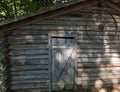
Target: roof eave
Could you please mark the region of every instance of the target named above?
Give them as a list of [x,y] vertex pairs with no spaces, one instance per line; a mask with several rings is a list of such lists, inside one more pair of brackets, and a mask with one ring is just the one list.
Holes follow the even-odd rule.
[[34,14],[31,16],[30,16],[16,20],[14,20],[8,23],[6,23],[2,25],[0,25],[0,32],[8,31],[22,26],[30,24],[35,22],[40,21],[51,18],[62,15],[72,12],[78,10],[89,7],[89,6],[96,5],[98,3],[99,3],[100,0],[99,1],[97,0],[87,0],[86,2],[86,0],[81,2],[80,1],[76,3],[66,5],[55,9],[54,8],[48,11],[48,10],[45,11],[40,13]]

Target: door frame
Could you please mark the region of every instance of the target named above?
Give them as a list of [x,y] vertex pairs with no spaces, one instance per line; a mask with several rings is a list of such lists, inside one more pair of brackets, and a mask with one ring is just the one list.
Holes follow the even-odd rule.
[[75,60],[75,73],[74,77],[75,75],[74,84],[74,89],[72,90],[76,90],[77,88],[77,84],[76,86],[77,80],[77,35],[76,34],[72,34],[64,32],[60,32],[56,31],[58,32],[50,32],[48,35],[48,41],[49,55],[49,92],[52,92],[52,57],[51,59],[52,55],[52,44],[51,43],[52,37],[65,37],[65,38],[69,37],[67,38],[72,37],[74,39],[75,43],[74,47],[75,45],[75,49],[74,49],[76,53],[74,54],[76,54],[75,57],[76,55]]

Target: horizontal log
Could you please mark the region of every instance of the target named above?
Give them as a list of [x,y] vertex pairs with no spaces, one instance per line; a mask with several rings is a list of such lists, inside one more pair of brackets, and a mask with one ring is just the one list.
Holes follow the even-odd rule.
[[[90,83],[88,84],[90,85],[86,84],[77,83],[78,85],[77,84],[77,89],[81,90],[81,89],[83,90],[79,92],[83,92],[84,89],[85,91],[88,90],[95,90],[96,91],[95,84],[96,83],[92,82]],[[111,83],[112,84],[108,83],[105,83],[102,87],[104,88],[101,88],[98,90],[102,89],[104,91],[103,89],[107,90],[111,90],[109,91],[113,90],[113,84]],[[97,86],[101,85],[99,82],[96,86]]]
[[78,44],[86,45],[86,47],[88,47],[87,45],[89,45],[89,48],[91,46],[95,46],[93,45],[95,44],[99,47],[103,48],[108,45],[111,46],[112,45],[116,45],[116,46],[120,44],[120,42],[114,42],[116,41],[112,42],[106,42],[94,41],[94,40],[90,42],[82,41],[84,42],[78,42]]
[[[90,51],[87,52],[87,49],[85,53],[85,51],[83,52],[84,51],[78,52],[77,51],[78,58],[80,55],[84,57],[85,56],[94,57],[95,56],[99,58],[105,56],[103,57],[107,57],[111,56],[111,58],[118,57],[119,60],[119,54],[118,53],[120,52],[108,52],[110,53],[106,52],[98,52],[92,51],[94,52]],[[116,55],[116,56],[115,57],[115,55]],[[118,55],[118,56],[117,57],[117,55]]]
[[29,89],[42,89],[40,90],[45,89],[47,90],[48,89],[48,85],[40,84],[23,84],[25,85],[21,84],[23,85],[11,85],[11,88],[9,89],[14,90]]
[[12,72],[11,71],[11,76],[15,76],[18,75],[16,76],[23,75],[30,75],[31,74],[32,75],[39,74],[37,75],[41,74],[39,75],[44,74],[48,74],[50,72],[47,70],[33,70],[29,71],[30,70],[26,71],[20,71],[14,72],[16,71]]
[[[87,88],[92,88],[92,90],[97,87],[99,87],[101,84],[102,88],[99,89],[99,90],[103,88],[105,89],[106,87],[107,91],[109,88],[110,91],[114,89],[113,86],[114,83],[110,82],[109,83],[109,79],[107,82],[104,82],[100,83],[102,82],[95,84],[96,81],[95,80],[93,81],[86,81],[88,82],[84,81],[77,81],[77,86],[78,90],[80,88],[89,89]],[[103,92],[105,92],[104,90]],[[118,83],[118,85],[119,85],[119,84]],[[82,92],[82,91],[81,90],[81,92]],[[93,92],[94,91],[92,91],[92,92]],[[119,91],[118,90],[118,92],[119,92]]]
[[82,44],[86,43],[91,44],[95,43],[93,44],[109,44],[107,45],[111,44],[115,44],[120,43],[119,39],[120,39],[120,38],[119,38],[114,39],[114,37],[111,41],[108,37],[108,40],[107,38],[105,39],[100,38],[102,39],[97,38],[100,36],[94,36],[96,37],[92,36],[94,37],[91,36],[85,39],[82,39],[82,38],[79,40],[77,40],[78,44],[84,43]]
[[[96,57],[98,56],[95,57],[94,55],[92,56],[88,56],[84,57],[86,56],[82,57],[82,54],[81,57],[77,57],[77,62],[84,63],[95,63],[96,64],[101,63],[105,64],[114,63],[120,63],[119,59],[120,61],[120,58],[116,56],[117,57],[112,56],[114,57],[110,56],[112,57],[108,56],[100,56]],[[79,55],[80,55],[80,54],[79,53]]]
[[23,61],[25,62],[10,62],[11,64],[11,66],[18,66],[31,65],[48,65],[50,63],[48,61],[44,62],[39,61],[33,62],[31,61],[33,60],[29,60],[32,62]]
[[[99,77],[98,79],[97,78],[93,80],[84,80],[84,79],[83,80],[79,78],[77,81],[77,84],[79,84],[78,86],[81,84],[82,85],[82,84],[86,84],[87,83],[88,85],[92,85],[92,83],[94,83],[94,86],[96,84],[96,86],[99,85],[99,83],[96,84],[97,80],[100,81]],[[101,82],[100,83],[102,82],[104,86],[104,84],[115,84],[112,82],[112,80],[119,80],[119,79],[104,79],[103,80],[101,79]],[[116,83],[116,85],[119,85],[119,83]],[[98,79],[99,79],[99,80]]]
[[[111,73],[111,75],[108,71],[108,73],[104,72],[107,74],[102,74],[96,73],[92,74],[90,73],[86,73],[85,72],[86,76],[82,76],[80,75],[85,73],[84,72],[82,73],[77,75],[79,79],[80,77],[82,81],[83,80],[92,80],[96,79],[96,78],[100,78],[108,80],[106,79],[120,79],[119,76],[120,78],[120,73],[118,74]],[[86,78],[88,77],[88,79],[84,79],[83,77],[87,77]],[[89,78],[94,78],[94,79],[91,79]],[[118,76],[117,78],[115,77]],[[109,76],[109,77],[108,78],[108,76]],[[105,80],[104,80],[104,81],[105,81]]]
[[22,48],[14,48],[16,49],[12,48],[9,48],[9,51],[25,51],[25,52],[30,50],[34,50],[32,51],[36,50],[40,51],[41,50],[46,50],[47,52],[48,48],[28,48],[30,49]]
[[[16,34],[13,34],[12,36],[9,37],[12,37],[12,36],[18,36],[19,37],[19,36],[23,36],[23,38],[20,39],[24,39],[25,36],[27,35],[31,35],[32,36],[35,37],[35,36],[40,36],[39,34],[41,34],[43,30],[45,31],[43,33],[45,32],[51,33],[51,32],[58,33],[58,32],[64,32],[65,34],[70,34],[73,33],[76,34],[77,33],[78,37],[81,37],[82,36],[83,37],[83,36],[85,37],[86,34],[86,31],[84,26],[80,29],[75,27],[75,28],[71,28],[71,29],[63,29],[62,27],[61,29],[59,28],[59,29],[20,29],[21,30],[21,32],[19,32],[19,35]],[[117,30],[117,34],[115,34],[119,36],[120,31],[119,30],[120,28],[118,28],[118,30]],[[114,32],[115,30],[107,30],[108,32]],[[98,30],[95,29],[92,29],[92,31],[97,32]],[[24,33],[24,31],[29,31],[27,33]],[[45,36],[48,37],[48,34],[47,35],[43,35]],[[38,30],[38,32],[35,31]],[[44,39],[46,39],[45,37]],[[87,31],[88,32],[88,30]],[[70,27],[69,27],[70,28]],[[59,29],[60,29],[60,30]],[[56,32],[57,31],[57,32]],[[94,35],[94,34],[93,34]],[[40,37],[39,38],[40,38]],[[14,39],[14,38],[13,38]],[[18,38],[19,39],[19,38]],[[36,38],[37,39],[37,38]],[[12,40],[12,39],[11,40]]]
[[79,64],[78,63],[77,68],[96,68],[101,67],[99,68],[112,67],[120,67],[120,63],[116,64],[118,63],[114,64],[102,64],[96,65],[97,64],[92,64],[86,65],[88,64],[85,65]]
[[[85,51],[85,49],[89,49],[89,51],[93,51],[92,50],[94,51],[97,50],[102,51],[109,50],[110,53],[111,49],[113,51],[117,51],[115,50],[119,49],[119,44],[98,44],[94,43],[92,44],[77,44],[77,49],[81,49],[79,50]],[[95,44],[95,45],[94,46],[94,44]],[[83,49],[84,50],[82,50],[82,49]]]
[[[88,48],[87,47],[85,48],[85,47],[77,48],[77,52],[78,54],[83,54],[83,55],[86,54],[87,55],[87,54],[90,55],[90,54],[93,55],[93,54],[96,54],[97,55],[98,54],[99,55],[99,54],[102,54],[102,55],[107,55],[107,54],[114,54],[114,55],[120,53],[120,49],[117,48],[115,49],[115,48],[111,48],[111,47],[110,48],[109,47],[106,48],[106,47],[103,47],[103,48],[92,48],[92,47],[90,48],[88,47]],[[116,50],[117,49],[117,50]]]
[[[85,26],[81,25],[77,26],[57,26],[59,25],[55,26],[46,26],[48,25],[44,26],[36,25],[30,25],[32,26],[27,26],[20,28],[23,29],[28,29],[26,30],[33,29],[37,29],[46,30],[44,29],[48,30],[51,29],[58,30],[56,29],[61,30],[63,30],[66,29],[64,30],[69,29],[70,31],[75,30],[85,30]],[[93,26],[91,29],[91,25],[89,27],[87,24],[87,30],[91,30],[96,29],[98,30],[98,26],[96,26],[92,25]],[[107,30],[114,30],[115,32],[116,28],[117,27],[109,27],[108,25]]]
[[[78,37],[77,37],[78,40],[77,40],[78,42],[88,41],[89,42],[90,41],[91,42],[92,41],[93,42],[94,41],[94,42],[97,42],[97,41],[108,41],[108,42],[114,42],[114,41],[118,41],[119,42],[119,39],[120,39],[120,32],[119,31],[116,31],[116,33],[113,33],[113,31],[110,32],[113,34],[111,36],[105,35],[103,36],[99,34],[96,34],[96,33],[95,34],[88,33],[86,32],[86,33],[78,33]],[[102,37],[104,37],[103,39]],[[100,37],[101,36],[101,38]],[[77,32],[76,32],[77,33]],[[89,35],[89,36],[88,36]],[[99,37],[99,38],[98,38]],[[97,40],[96,40],[97,39]]]
[[81,72],[89,72],[93,71],[97,72],[102,71],[120,71],[120,68],[118,67],[106,67],[104,68],[80,68],[76,71]]
[[[79,12],[74,14],[71,14],[71,16],[75,17],[74,16],[77,16],[77,17],[80,16],[81,14],[80,14],[82,12],[83,13],[95,14],[96,13],[96,14],[102,14],[102,15],[105,15],[106,17],[103,17],[106,18],[107,16],[106,15],[113,15],[114,18],[116,19],[117,17],[114,17],[115,15],[119,15],[120,13],[114,10],[114,9],[102,9],[102,10],[99,10],[99,9],[97,10],[95,7],[94,9],[90,9],[89,11],[87,8],[86,10],[82,10]],[[102,11],[101,13],[100,11]],[[113,14],[114,14],[114,15]],[[119,16],[118,17],[119,17]],[[108,18],[107,19],[108,19]]]
[[[83,66],[87,66],[85,67],[94,65],[96,67],[101,65],[102,66],[112,64],[114,65],[113,66],[114,68],[117,64],[119,67],[120,61],[119,60],[115,61],[114,60],[112,61],[105,59],[93,59],[89,60],[85,59],[78,59],[77,62],[80,63],[81,68]],[[90,58],[89,57],[89,59],[90,59]],[[112,66],[112,65],[111,65],[111,66]]]
[[42,92],[48,91],[48,88],[44,88],[46,87],[39,89],[41,88],[34,88],[22,89],[14,89],[9,91],[12,92],[10,91],[14,92],[29,92],[27,91],[37,92],[41,91]]
[[40,79],[43,80],[48,79],[49,78],[48,74],[40,74],[42,75],[38,74],[34,75],[30,74],[28,75],[23,75],[15,76],[11,76],[11,80],[14,81],[18,81],[27,80],[31,81],[29,80],[35,80],[33,79],[40,80]]
[[[81,31],[76,30],[70,30],[68,29],[64,30],[66,29],[62,30],[55,30],[51,29],[45,30],[47,29],[28,29],[30,30],[24,29],[18,29],[22,32],[18,32],[17,29],[14,33],[13,31],[10,37],[14,36],[12,37],[16,36],[14,37],[21,36],[32,35],[34,37],[38,36],[40,38],[39,36],[43,36],[47,38],[48,38],[48,34],[52,32],[53,33],[57,33],[55,34],[61,33],[67,33],[65,34],[75,33],[75,31],[77,31],[79,33],[80,32],[81,34]],[[82,29],[82,31],[83,31],[83,30]],[[66,31],[67,32],[65,32],[65,31]],[[21,39],[22,39],[22,38],[21,37]],[[44,39],[45,39],[45,38],[44,37]]]
[[105,10],[103,11],[108,10],[114,11],[114,9],[106,6],[104,6],[101,8],[100,8],[96,5],[93,6],[79,11],[79,12],[82,11],[87,10],[91,10],[89,11],[94,10],[96,10],[97,9],[100,14],[101,10]]
[[78,76],[79,80],[83,81],[87,80],[85,81],[90,81],[88,80],[92,81],[96,81],[96,79],[101,79],[105,81],[106,79],[106,81],[110,80],[108,81],[112,80],[111,81],[114,79],[120,80],[120,75],[118,76],[113,76],[115,75],[111,76],[108,75],[104,76],[90,76],[92,77],[88,76],[80,76],[82,77]]
[[[8,38],[10,41],[17,40],[38,40],[42,39],[47,40],[48,39],[48,35],[41,35],[43,34],[39,35],[41,34],[37,35],[38,34],[34,35],[29,35],[29,32],[28,35],[24,34],[24,36],[20,35],[14,35],[16,36],[11,35],[13,36],[8,36]],[[23,33],[24,33],[24,32],[23,31]]]
[[[112,49],[105,49],[107,50],[101,49],[96,50],[98,49],[92,49],[86,48],[86,50],[84,49],[82,50],[81,48],[79,51],[79,48],[77,53],[79,57],[80,55],[83,56],[92,56],[90,57],[94,56],[92,57],[96,56],[97,58],[97,56],[101,57],[102,56],[107,57],[105,56],[110,56],[112,57],[110,58],[115,57],[119,56],[119,51],[117,52],[116,50]],[[119,58],[120,57],[118,57],[118,58]]]
[[[111,57],[111,61],[110,58],[77,58],[77,62],[84,64],[90,63],[94,65],[103,64],[111,64],[109,63],[114,64],[120,64],[120,62],[118,58],[112,58]],[[116,59],[118,60],[116,61],[115,59]]]
[[15,76],[11,76],[11,80],[13,81],[17,81],[28,80],[36,80],[34,79],[39,80],[44,80],[49,78],[48,74],[44,74],[38,75],[40,74],[36,75],[38,74],[34,75],[28,74],[30,75],[23,75]]
[[36,59],[47,59],[48,57],[48,55],[33,55],[35,56],[31,55],[23,55],[19,56],[10,56],[9,59],[12,60],[30,60],[33,59],[31,60]]
[[102,61],[102,60],[98,62],[95,61],[91,62],[77,62],[77,65],[82,66],[102,66],[107,65],[105,66],[110,65],[112,66],[113,64],[113,66],[118,65],[120,64],[120,62],[114,61],[116,62],[112,61],[114,62],[110,61]]
[[[79,20],[75,21],[63,21],[59,20],[53,21],[55,20],[47,21],[40,23],[32,24],[35,25],[45,26],[43,25],[48,26],[64,26],[62,25],[67,26],[84,26],[85,24],[88,25],[86,24],[91,22],[92,24],[91,25],[95,26],[99,26],[94,23],[98,23],[101,22],[97,20],[95,21],[92,19],[88,19],[86,18],[85,20],[77,21]],[[107,19],[107,21],[104,21],[101,23],[108,24],[108,27],[115,27],[114,20],[111,19]],[[118,23],[116,24],[120,25],[120,23]],[[88,26],[90,26],[89,24]],[[112,26],[112,24],[113,24],[113,25]]]
[[22,36],[30,35],[35,36],[46,35],[47,36],[49,32],[48,31],[40,30],[34,30],[36,29],[32,30],[33,29],[29,30],[24,30],[20,29],[16,29],[14,30],[10,33],[9,37],[14,36],[19,36],[17,35]]
[[9,45],[25,45],[30,44],[28,45],[37,44],[46,44],[44,45],[48,44],[48,40],[12,40],[14,41],[9,41]]
[[27,44],[29,45],[10,45],[9,48],[11,50],[23,50],[32,49],[30,50],[35,49],[47,49],[48,47],[49,46],[40,44],[36,45],[31,45]]
[[12,66],[21,65],[44,65],[42,64],[47,65],[49,64],[49,60],[47,59],[32,59],[34,60],[30,59],[32,60],[10,60],[10,62]]
[[[82,21],[86,20],[86,17],[82,16],[84,17],[59,17],[53,18],[53,20],[57,20],[66,21]],[[119,19],[120,19],[120,17],[118,16],[114,16],[114,18]],[[107,19],[111,19],[111,17],[107,17],[106,15]],[[91,17],[88,16],[88,17],[91,21]],[[84,16],[85,14],[86,13],[83,13]],[[81,15],[82,13],[80,11]],[[88,14],[86,12],[87,16]],[[91,15],[93,15],[92,13]],[[109,14],[108,16],[110,16]],[[90,16],[90,13],[89,14]]]
[[[37,36],[38,35],[38,36],[41,35],[48,35],[48,32],[43,30],[32,30],[34,31],[28,30],[24,30],[24,31],[19,29],[15,29],[10,33],[9,37],[10,35],[13,36],[22,35],[20,36],[25,35],[29,34],[28,35],[32,34]],[[37,33],[38,33],[39,34],[37,34]]]
[[9,84],[13,85],[17,84],[15,85],[23,84],[27,84],[25,85],[30,84],[48,84],[49,80],[45,80],[41,79],[43,80],[25,80],[15,81],[11,81],[11,83]]
[[68,29],[71,31],[73,30],[80,29],[78,30],[83,30],[84,28],[84,26],[73,26],[75,27],[71,26],[73,27],[69,26],[44,26],[37,25],[33,25],[29,26],[21,27],[21,29],[27,29],[27,30],[31,29],[35,29],[39,30],[37,29],[46,30],[52,29],[55,30],[59,29],[57,30],[64,30],[65,28],[65,30]]
[[[91,44],[93,45],[88,44],[90,45],[82,44],[81,45],[77,45],[77,49],[79,49],[83,51],[85,51],[85,48],[87,51],[87,49],[95,51],[95,50],[100,51],[98,50],[103,51],[108,50],[112,51],[110,50],[115,51],[119,49],[118,45],[110,45],[112,46],[108,45],[104,46],[105,45],[101,46],[97,45],[98,44],[95,45]],[[109,46],[110,46],[110,47],[109,48]]]
[[[86,75],[82,76],[82,77],[86,76],[91,77],[102,77],[109,76],[114,78],[115,76],[119,76],[120,78],[120,72],[118,71],[99,71],[94,73],[93,71],[89,72],[85,72]],[[79,72],[77,76],[80,76],[85,73],[83,72]]]
[[[69,22],[67,24],[63,22],[60,23],[60,22],[57,24],[43,24],[45,25],[41,24],[34,24],[30,26],[33,26],[31,27],[29,26],[27,27],[28,26],[22,28],[24,29],[28,29],[30,27],[32,30],[33,28],[32,27],[37,27],[35,28],[38,29],[45,29],[44,27],[49,27],[47,28],[46,29],[51,28],[49,29],[56,29],[54,28],[59,29],[61,28],[59,27],[67,29],[68,27],[73,28],[77,27],[76,28],[82,27],[81,28],[83,27],[83,30],[86,29],[84,30],[94,32],[95,28],[98,32],[99,31],[98,27],[99,26],[95,24],[98,22],[94,22],[94,19],[92,22],[86,21],[88,22],[79,22],[77,25],[76,23],[72,24],[73,23]],[[113,31],[112,30],[116,31],[118,27],[119,28],[120,28],[118,25],[117,28],[116,25],[114,22],[107,22],[105,23],[109,25],[105,26],[105,27],[107,31],[109,30]],[[119,25],[120,25],[120,24],[118,24]]]
[[42,55],[40,54],[47,55],[49,53],[48,50],[46,50],[42,49],[44,50],[40,49],[41,50],[38,49],[36,50],[29,50],[17,51],[11,51],[10,50],[9,55],[16,55],[14,56],[19,55],[35,55],[37,54]]
[[47,65],[25,65],[23,66],[12,66],[10,69],[10,71],[23,71],[34,70],[38,70],[38,69],[42,71],[43,70],[48,70],[49,66]]

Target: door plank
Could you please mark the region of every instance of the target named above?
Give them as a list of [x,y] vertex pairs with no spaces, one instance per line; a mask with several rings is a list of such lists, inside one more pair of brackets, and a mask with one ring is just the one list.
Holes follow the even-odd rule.
[[52,51],[52,85],[53,83],[52,88],[54,90],[70,89],[73,89],[75,82],[74,84],[75,80],[75,61],[76,59],[74,55],[76,55],[73,53],[76,53],[74,47],[75,49],[75,42],[73,38],[67,38],[63,37],[62,39],[62,37],[58,38],[57,37],[55,38],[56,37],[52,38],[51,43],[52,41],[52,48],[53,46]]

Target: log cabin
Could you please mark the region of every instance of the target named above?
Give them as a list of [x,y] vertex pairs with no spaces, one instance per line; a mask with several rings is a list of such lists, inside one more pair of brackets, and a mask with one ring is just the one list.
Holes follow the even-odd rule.
[[60,6],[56,7],[52,7],[44,11],[40,11],[8,21],[4,21],[0,23],[0,42],[2,45],[2,49],[5,53],[4,64],[6,75],[7,77],[5,83],[7,87],[7,92],[43,92],[41,91],[50,92],[120,92],[120,0],[78,0],[68,4],[64,4]]

